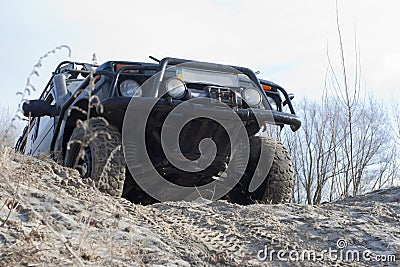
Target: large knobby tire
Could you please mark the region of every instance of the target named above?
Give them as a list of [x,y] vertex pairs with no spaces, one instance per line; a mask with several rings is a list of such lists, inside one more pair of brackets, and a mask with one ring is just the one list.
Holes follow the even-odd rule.
[[75,128],[71,136],[65,158],[65,166],[77,169],[80,171],[82,177],[90,177],[95,183],[97,188],[101,191],[117,197],[122,196],[126,170],[126,165],[122,149],[121,134],[113,127],[108,125],[104,119],[100,118],[94,118],[89,120],[87,127],[79,127]]
[[[253,136],[249,138],[250,148],[250,158],[244,175],[237,185],[230,194],[230,200],[235,203],[244,204],[263,203],[276,204],[289,202],[292,196],[294,183],[292,162],[289,153],[282,143],[271,137],[263,136]],[[262,146],[265,150],[264,153],[274,153],[271,167],[262,184],[253,192],[248,192],[250,182],[256,170]]]

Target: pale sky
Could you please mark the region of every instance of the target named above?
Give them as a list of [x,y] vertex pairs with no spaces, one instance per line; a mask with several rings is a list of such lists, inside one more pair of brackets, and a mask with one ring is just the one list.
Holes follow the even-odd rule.
[[[0,105],[14,107],[20,101],[15,92],[23,90],[28,75],[41,55],[59,45],[64,44],[71,46],[73,60],[90,62],[93,53],[97,54],[100,63],[108,60],[149,61],[149,54],[160,59],[168,56],[248,67],[260,72],[259,77],[274,81],[296,95],[297,99],[304,97],[318,98],[321,94],[328,60],[327,50],[335,67],[339,72],[338,34],[337,36],[335,0],[279,1],[273,0],[255,1],[247,0],[165,1],[157,0],[69,1],[4,1],[0,2],[0,93]],[[338,0],[339,10],[347,67],[351,79],[354,72],[354,51],[356,34],[360,54],[362,82],[368,90],[377,95],[382,94],[387,98],[400,93],[400,73],[400,2],[395,0],[370,1],[366,0]],[[59,61],[68,59],[67,51],[63,50],[43,61],[43,66],[40,70],[40,78],[33,81],[40,92]]]

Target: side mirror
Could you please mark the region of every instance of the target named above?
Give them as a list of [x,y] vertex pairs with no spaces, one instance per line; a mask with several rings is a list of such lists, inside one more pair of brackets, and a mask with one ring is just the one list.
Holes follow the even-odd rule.
[[23,115],[28,117],[30,112],[32,117],[38,117],[47,116],[54,117],[58,115],[59,114],[59,110],[57,109],[55,105],[50,104],[44,100],[29,100],[24,103],[23,104],[22,108],[23,112]]

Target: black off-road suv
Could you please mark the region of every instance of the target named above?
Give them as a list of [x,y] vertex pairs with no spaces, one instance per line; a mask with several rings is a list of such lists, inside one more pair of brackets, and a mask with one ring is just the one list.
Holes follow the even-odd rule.
[[[158,174],[174,184],[185,187],[198,187],[216,180],[230,178],[226,171],[229,164],[243,164],[244,173],[223,197],[229,201],[242,204],[257,203],[282,203],[290,200],[293,187],[293,171],[290,157],[285,147],[276,139],[265,133],[288,124],[294,132],[299,129],[301,122],[295,114],[291,101],[293,97],[277,84],[257,78],[254,72],[246,68],[170,58],[159,60],[152,58],[157,63],[110,61],[98,66],[92,64],[73,62],[62,62],[57,67],[39,99],[27,101],[23,106],[24,115],[30,119],[16,145],[18,151],[29,154],[47,153],[65,166],[78,169],[82,177],[92,178],[100,190],[115,196],[122,196],[136,203],[148,204],[158,201],[147,191],[143,189],[135,178],[146,171],[140,166],[140,159],[145,156],[124,140],[130,138],[124,130],[126,124],[133,128],[145,120],[144,137],[147,155]],[[180,131],[176,148],[187,161],[195,162],[201,157],[201,143],[203,139],[211,139],[215,144],[215,157],[206,168],[201,168],[197,171],[182,170],[173,164],[163,148],[162,135],[163,124],[174,109],[193,99],[204,99],[209,101],[190,104],[184,113],[199,114],[211,114],[212,118],[202,115],[187,122]],[[241,150],[248,150],[247,158],[240,163],[232,162],[232,141],[227,133],[227,125],[235,125],[229,121],[220,123],[227,106],[240,121],[245,130],[247,143]],[[264,162],[259,162],[263,151],[271,157],[266,173],[260,173],[259,166],[264,166]],[[263,178],[256,190],[249,190],[252,177],[258,172]],[[139,112],[141,107],[147,108],[151,102],[151,111],[147,114]],[[134,114],[127,114],[131,104],[136,111]],[[174,116],[180,117],[188,115],[175,112]],[[134,157],[134,162],[130,164],[127,157]]]

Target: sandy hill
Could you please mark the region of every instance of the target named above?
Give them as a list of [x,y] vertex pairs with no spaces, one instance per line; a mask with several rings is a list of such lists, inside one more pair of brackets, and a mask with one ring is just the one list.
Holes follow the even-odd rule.
[[96,190],[89,181],[82,181],[76,171],[65,168],[48,159],[25,157],[4,149],[0,153],[0,266],[72,265],[113,266],[237,266],[385,266],[400,266],[400,187],[372,192],[366,195],[317,206],[291,204],[281,205],[259,205],[241,206],[219,201],[210,204],[177,202],[157,204],[150,206],[135,205],[123,199],[112,198]]

